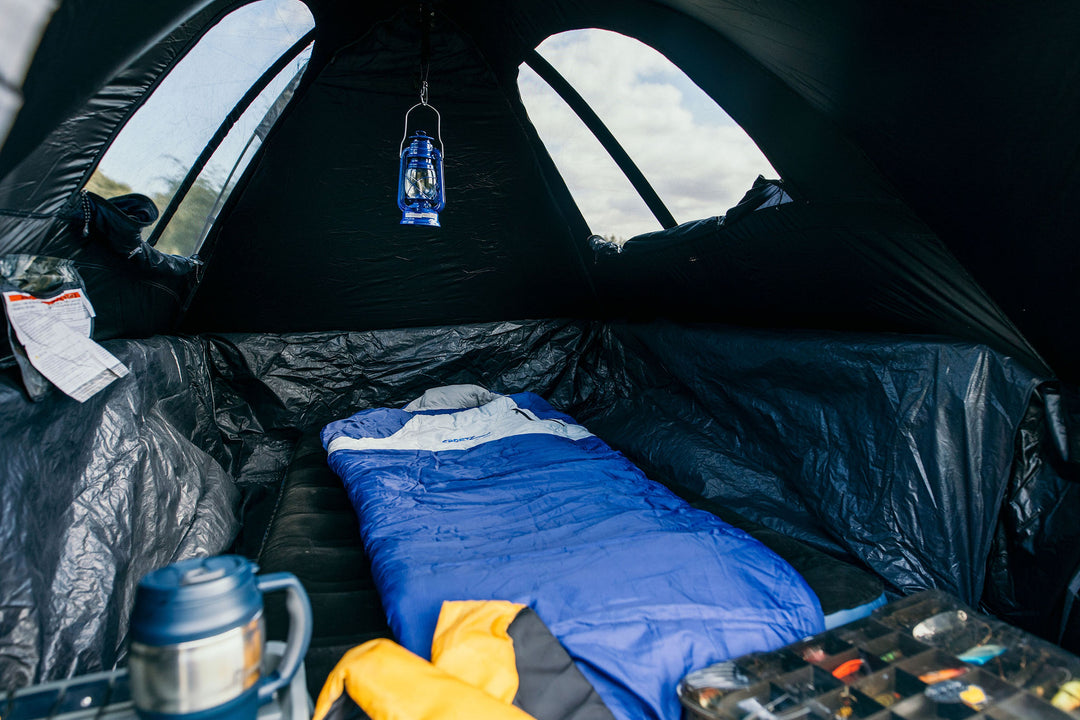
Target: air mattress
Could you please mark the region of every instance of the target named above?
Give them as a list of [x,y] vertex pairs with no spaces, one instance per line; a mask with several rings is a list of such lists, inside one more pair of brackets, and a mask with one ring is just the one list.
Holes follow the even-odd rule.
[[819,601],[798,573],[761,543],[706,512],[692,508],[570,418],[530,392],[497,397],[477,388],[464,391],[439,389],[403,409],[373,408],[328,425],[321,434],[331,467],[341,476],[360,521],[361,532],[391,629],[403,646],[427,658],[441,604],[451,600],[507,600],[530,606],[557,637],[615,715],[620,719],[661,718],[676,720],[681,714],[674,687],[686,672],[726,658],[777,647],[824,629]]

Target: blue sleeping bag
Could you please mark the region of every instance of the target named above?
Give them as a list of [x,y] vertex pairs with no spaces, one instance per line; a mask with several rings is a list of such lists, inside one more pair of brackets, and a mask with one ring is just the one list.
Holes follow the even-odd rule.
[[450,600],[506,600],[529,605],[556,636],[619,720],[678,719],[681,711],[674,687],[686,672],[753,651],[773,649],[824,629],[818,598],[793,568],[757,541],[706,512],[693,509],[585,429],[532,393],[482,397],[484,404],[464,410],[409,405],[409,410],[371,409],[326,426],[322,435],[332,469],[342,478],[359,517],[362,535],[392,631],[403,646],[428,659],[441,603]]

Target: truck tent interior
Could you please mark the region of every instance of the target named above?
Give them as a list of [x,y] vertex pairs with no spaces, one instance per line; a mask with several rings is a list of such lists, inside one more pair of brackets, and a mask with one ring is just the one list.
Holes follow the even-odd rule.
[[[1072,312],[1080,303],[1080,8],[1070,0],[995,3],[867,0],[438,0],[432,2],[304,0],[312,23],[273,55],[183,164],[182,182],[154,208],[90,182],[109,149],[203,36],[251,3],[240,0],[57,0],[0,6],[0,278],[5,290],[50,296],[81,287],[94,305],[93,337],[129,371],[81,403],[42,382],[23,357],[13,328],[0,358],[0,689],[122,666],[134,586],[145,573],[174,561],[232,551],[301,576],[316,608],[315,640],[307,658],[315,689],[347,647],[388,632],[352,512],[316,438],[323,426],[368,408],[401,407],[436,385],[476,384],[498,393],[534,392],[577,420],[675,493],[753,533],[802,570],[824,606],[844,607],[847,575],[870,578],[892,598],[934,587],[1071,649],[1080,648],[1080,626],[1071,613],[1080,563],[1078,495],[1080,332]],[[659,51],[747,132],[781,179],[746,179],[741,203],[718,201],[708,185],[686,183],[670,207],[713,207],[689,217],[673,216],[586,101],[536,48],[560,33],[586,29],[618,33]],[[543,77],[599,138],[656,218],[656,228],[614,243],[586,217],[522,98],[522,73]],[[447,202],[439,227],[402,225],[397,196],[402,121],[425,81],[441,118]],[[184,203],[205,190],[200,174],[255,97],[269,87],[276,93],[205,223],[180,231]],[[673,168],[719,150],[691,135],[668,160]],[[187,118],[177,111],[162,119],[164,154]],[[202,76],[227,75],[227,62]]]

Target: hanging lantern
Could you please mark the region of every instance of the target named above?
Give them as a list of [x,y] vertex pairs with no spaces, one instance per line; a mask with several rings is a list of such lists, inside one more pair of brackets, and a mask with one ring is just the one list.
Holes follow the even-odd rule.
[[[443,157],[441,133],[441,117],[435,108],[427,103],[427,83],[423,82],[421,102],[409,109],[405,117],[405,130],[400,147],[400,163],[398,189],[398,205],[403,214],[401,224],[440,227],[438,214],[445,206],[445,193],[443,171]],[[409,114],[418,107],[423,107],[435,113],[437,120],[437,138],[432,138],[421,130],[409,136]]]

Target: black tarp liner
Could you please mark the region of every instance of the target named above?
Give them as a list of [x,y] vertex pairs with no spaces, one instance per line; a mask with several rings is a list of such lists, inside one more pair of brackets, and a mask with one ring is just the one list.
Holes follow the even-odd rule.
[[[905,594],[933,585],[976,604],[983,592],[984,569],[1000,507],[1012,470],[1014,436],[1038,379],[1020,365],[979,346],[897,336],[831,336],[728,329],[724,331],[662,326],[619,329],[617,334],[653,367],[662,365],[681,388],[677,395],[666,393],[659,401],[644,394],[631,398],[637,411],[612,411],[622,421],[648,414],[656,418],[645,466],[660,467],[706,497],[722,497],[740,514],[829,551],[855,556]],[[642,455],[641,441],[633,436],[625,443]]]
[[1047,588],[1058,587],[1068,580],[1062,576],[1062,568],[1075,568],[1080,561],[1080,525],[1077,521],[1076,510],[1080,501],[1080,486],[1075,459],[1066,465],[1061,461],[1071,456],[1057,451],[1047,452],[1047,448],[1055,445],[1054,434],[1065,432],[1059,425],[1069,419],[1069,411],[1061,407],[1064,391],[1055,384],[1045,384],[1038,389],[1020,426],[1015,447],[1015,471],[1010,481],[988,568],[988,586],[995,588],[994,596],[987,599],[987,606],[994,614],[1063,644],[1075,652],[1080,646],[1080,629],[1074,624],[1065,629],[1060,621],[1060,598],[1046,596]]
[[[1045,577],[1040,599],[984,574],[996,533],[994,567],[1024,562],[1019,550],[1044,558],[1061,533],[1038,531],[1031,517],[1045,529],[1075,515],[1076,493],[1061,494],[1028,404],[1041,380],[1016,361],[982,346],[927,337],[773,332],[672,324],[614,325],[578,320],[546,320],[414,329],[274,335],[247,334],[109,342],[105,345],[133,371],[82,406],[58,394],[32,407],[8,370],[0,387],[0,472],[6,479],[0,492],[0,681],[6,687],[109,667],[121,656],[131,592],[142,572],[192,554],[219,552],[237,533],[236,494],[273,493],[300,434],[367,407],[403,404],[433,385],[476,382],[497,391],[535,390],[572,414],[663,482],[728,506],[752,520],[874,569],[897,590],[942,587],[966,600],[1050,612],[1065,578]],[[1000,513],[1005,496],[1024,506]]]
[[167,338],[140,341],[113,341],[107,346],[132,372],[81,405],[56,391],[37,405],[26,400],[15,372],[9,370],[0,375],[0,477],[0,646],[0,688],[8,689],[51,678],[60,678],[112,667],[125,640],[128,614],[138,580],[147,572],[180,559],[215,554],[227,548],[239,525],[234,510],[239,496],[223,464],[227,459],[213,415],[214,403],[202,341]]
[[244,334],[208,336],[218,423],[240,482],[261,482],[277,480],[300,433],[316,429],[364,408],[403,405],[433,386],[481,381],[492,390],[531,389],[571,412],[602,405],[602,397],[612,392],[613,382],[604,351],[606,334],[597,326],[563,320],[489,324],[365,332],[280,335]]

